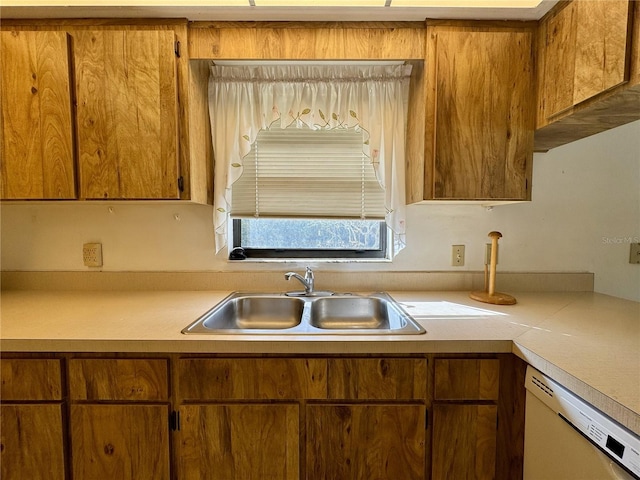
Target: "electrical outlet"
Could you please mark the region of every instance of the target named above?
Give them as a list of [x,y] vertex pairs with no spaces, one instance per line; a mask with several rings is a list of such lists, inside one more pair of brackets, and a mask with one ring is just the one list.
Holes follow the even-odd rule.
[[640,243],[631,243],[630,248],[630,254],[629,263],[634,264],[640,264]]
[[452,245],[452,258],[451,262],[452,266],[464,266],[465,249],[465,245]]
[[83,261],[85,266],[90,267],[102,267],[102,247],[101,243],[87,243],[83,245]]
[[[492,244],[488,242],[485,246],[485,265],[490,265],[491,261],[491,256]],[[496,252],[496,265],[498,262],[499,247]]]

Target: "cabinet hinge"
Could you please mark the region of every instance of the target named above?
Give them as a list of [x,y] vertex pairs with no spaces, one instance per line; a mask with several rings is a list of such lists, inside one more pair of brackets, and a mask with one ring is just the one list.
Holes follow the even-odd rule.
[[175,49],[174,49],[176,57],[179,58],[181,57],[181,46],[180,41],[175,41]]
[[428,430],[429,424],[429,417],[428,410],[425,410],[425,430]]
[[179,176],[177,180],[178,188],[180,192],[184,192],[184,178],[183,176]]
[[169,418],[169,426],[170,430],[175,431],[179,431],[180,429],[180,415],[179,411],[171,411]]

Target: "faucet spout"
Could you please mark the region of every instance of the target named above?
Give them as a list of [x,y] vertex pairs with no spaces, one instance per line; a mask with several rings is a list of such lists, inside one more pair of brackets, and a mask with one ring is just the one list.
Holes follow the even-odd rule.
[[306,271],[304,277],[294,272],[289,272],[285,273],[285,278],[288,282],[292,277],[298,280],[304,287],[305,294],[309,295],[314,293],[314,275],[312,270],[310,267],[306,267]]

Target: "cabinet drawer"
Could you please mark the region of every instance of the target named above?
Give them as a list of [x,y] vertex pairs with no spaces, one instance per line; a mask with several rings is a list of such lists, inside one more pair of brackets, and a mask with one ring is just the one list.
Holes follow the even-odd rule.
[[426,359],[375,358],[377,359],[329,359],[328,382],[329,399],[381,399],[385,400],[406,399],[426,399]]
[[497,400],[499,392],[499,376],[500,362],[496,359],[435,359],[435,376],[434,399],[439,400]]
[[4,359],[0,362],[1,388],[0,397],[3,401],[14,400],[62,400],[61,365],[59,359]]
[[326,399],[326,381],[327,361],[323,359],[284,359],[270,358],[268,359],[180,359],[178,365],[179,396],[184,400],[252,399]]
[[167,360],[161,359],[71,359],[69,365],[70,399],[75,400],[115,400],[138,401],[164,401],[168,400],[169,393]]

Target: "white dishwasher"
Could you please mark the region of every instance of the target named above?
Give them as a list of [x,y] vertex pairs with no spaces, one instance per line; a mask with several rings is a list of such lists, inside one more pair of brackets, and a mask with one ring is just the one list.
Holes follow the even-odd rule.
[[526,404],[524,458],[524,480],[617,480],[640,479],[640,437],[627,430],[581,399],[574,394],[533,368],[528,366],[525,384],[526,390]]

